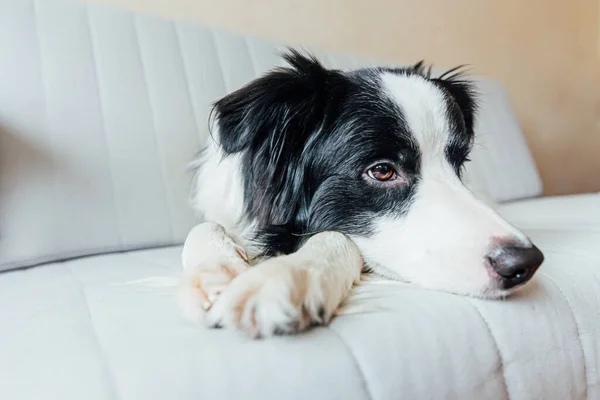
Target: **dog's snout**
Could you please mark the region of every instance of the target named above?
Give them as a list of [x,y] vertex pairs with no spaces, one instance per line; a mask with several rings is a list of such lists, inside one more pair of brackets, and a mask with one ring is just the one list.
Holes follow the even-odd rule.
[[501,247],[496,249],[486,256],[487,261],[492,270],[500,277],[500,285],[502,289],[510,289],[529,280],[544,260],[544,255],[534,244],[530,247]]

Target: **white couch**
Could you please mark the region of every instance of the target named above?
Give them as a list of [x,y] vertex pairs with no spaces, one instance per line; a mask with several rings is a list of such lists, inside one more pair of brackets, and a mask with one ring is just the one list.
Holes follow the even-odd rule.
[[[483,103],[478,125],[479,143],[468,173],[469,180],[499,202],[500,212],[529,233],[547,257],[532,283],[507,301],[487,301],[421,290],[397,283],[377,282],[363,285],[349,302],[348,311],[329,325],[298,336],[253,342],[240,334],[188,325],[178,315],[170,288],[142,288],[122,283],[155,276],[179,276],[181,242],[195,221],[187,202],[189,177],[184,169],[206,134],[209,103],[280,62],[275,51],[277,44],[194,25],[61,0],[0,0],[0,271],[0,364],[0,400],[36,399],[398,399],[600,399],[600,194],[541,198],[541,181],[503,89],[491,81],[480,80]],[[369,64],[353,57],[316,51],[326,64],[343,68]],[[351,313],[355,304],[364,312]]]

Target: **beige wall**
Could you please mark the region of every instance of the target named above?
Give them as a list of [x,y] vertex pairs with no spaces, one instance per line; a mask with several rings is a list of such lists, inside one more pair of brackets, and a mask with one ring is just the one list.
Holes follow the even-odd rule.
[[547,194],[600,191],[600,148],[599,55],[598,0],[260,0],[91,0],[182,19],[189,19],[260,36],[329,49],[335,49],[402,62],[409,62],[426,59],[443,68],[466,63],[473,64],[473,72],[490,76],[502,82],[509,90],[541,173]]

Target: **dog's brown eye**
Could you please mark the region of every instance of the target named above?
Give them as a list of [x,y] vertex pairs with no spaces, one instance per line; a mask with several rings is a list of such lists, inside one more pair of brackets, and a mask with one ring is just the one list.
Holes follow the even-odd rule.
[[382,163],[383,164],[378,164],[368,169],[367,173],[369,177],[375,180],[380,181],[388,181],[393,179],[396,177],[396,173],[394,169],[390,164]]

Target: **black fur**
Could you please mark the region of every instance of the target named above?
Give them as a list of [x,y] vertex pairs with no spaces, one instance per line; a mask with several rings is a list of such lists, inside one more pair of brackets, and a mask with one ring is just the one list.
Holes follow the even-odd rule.
[[465,79],[461,70],[462,66],[450,70],[432,81],[444,90],[448,95],[447,99],[449,116],[450,120],[455,122],[454,126],[453,139],[448,145],[446,149],[446,155],[448,159],[454,166],[458,174],[461,175],[461,167],[468,159],[474,140],[475,135],[474,130],[475,116],[477,109],[476,100],[477,96],[473,88],[473,84],[469,81]]
[[[326,230],[333,230],[348,234],[368,235],[373,227],[365,224],[366,216],[390,212],[401,214],[409,207],[419,181],[420,154],[398,106],[386,96],[382,96],[380,73],[384,71],[401,74],[419,74],[442,88],[447,95],[449,115],[455,130],[454,137],[446,150],[448,158],[458,171],[466,159],[473,140],[473,120],[476,107],[470,84],[455,74],[431,79],[431,69],[426,70],[422,63],[403,69],[366,69],[350,72],[326,69],[314,58],[291,50],[283,56],[291,66],[274,70],[216,102],[214,107],[220,143],[226,154],[242,153],[246,217],[259,223],[257,239],[263,246],[265,255],[294,252],[310,234]],[[381,160],[389,160],[399,165],[408,179],[408,185],[392,187],[375,184],[364,177],[365,168]]]

